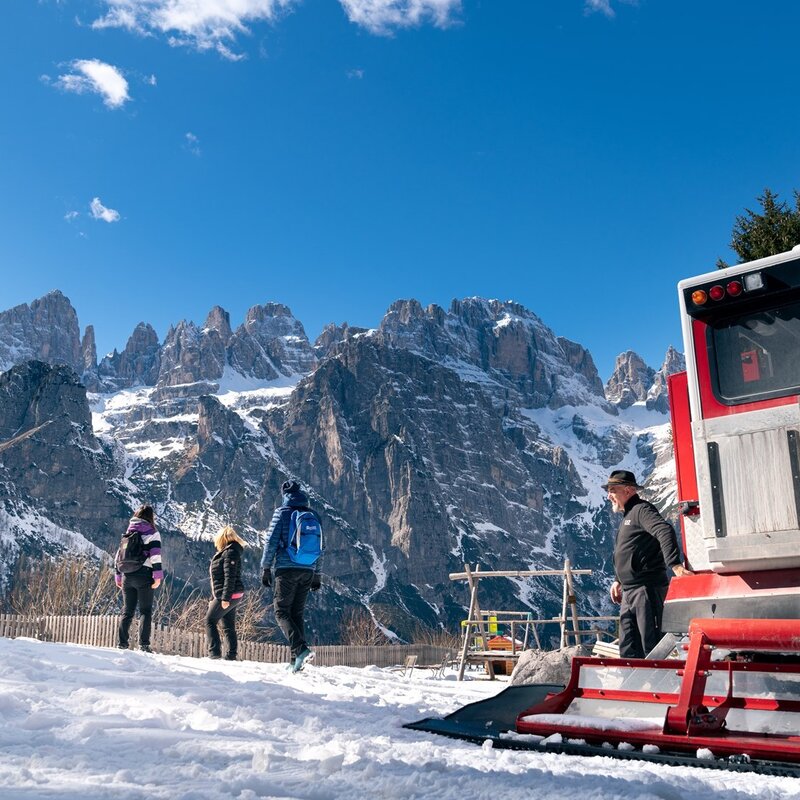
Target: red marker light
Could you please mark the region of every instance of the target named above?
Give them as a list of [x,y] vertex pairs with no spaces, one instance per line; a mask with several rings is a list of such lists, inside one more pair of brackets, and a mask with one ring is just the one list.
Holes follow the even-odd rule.
[[712,300],[717,301],[722,300],[725,296],[725,290],[722,285],[714,285],[709,290],[709,295]]
[[695,305],[704,305],[707,301],[708,297],[707,293],[703,290],[697,290],[692,293],[691,297],[692,301]]
[[742,284],[738,281],[732,281],[727,284],[726,288],[728,296],[734,297],[738,296],[743,292],[743,288]]

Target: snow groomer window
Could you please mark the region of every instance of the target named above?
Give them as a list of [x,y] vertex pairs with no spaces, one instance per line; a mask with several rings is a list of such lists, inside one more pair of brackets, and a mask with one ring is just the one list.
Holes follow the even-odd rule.
[[794,303],[777,309],[750,312],[714,324],[710,333],[713,343],[711,364],[714,375],[715,392],[720,400],[728,404],[735,404],[800,393],[800,303]]

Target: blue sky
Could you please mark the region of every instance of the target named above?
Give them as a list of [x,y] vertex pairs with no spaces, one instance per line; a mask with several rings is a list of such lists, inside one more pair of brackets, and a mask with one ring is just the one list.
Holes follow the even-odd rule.
[[170,0],[4,0],[0,42],[0,265],[0,308],[9,308],[59,288],[74,302],[82,326],[95,325],[99,354],[122,347],[139,320],[151,321],[162,338],[170,324],[186,318],[202,323],[213,304],[224,306],[237,326],[250,306],[272,300],[288,304],[313,339],[328,321],[375,327],[392,300],[411,297],[448,307],[452,298],[476,295],[519,300],[557,332],[590,348],[604,380],[618,352],[634,348],[657,367],[669,343],[680,347],[675,285],[679,279],[713,268],[717,257],[735,260],[727,247],[734,218],[769,185],[786,200],[800,183],[795,41],[800,22],[800,3],[671,0]]

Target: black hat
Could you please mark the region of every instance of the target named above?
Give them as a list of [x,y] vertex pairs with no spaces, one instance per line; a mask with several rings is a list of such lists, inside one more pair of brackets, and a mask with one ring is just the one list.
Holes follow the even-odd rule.
[[637,489],[642,489],[643,487],[638,484],[633,473],[626,470],[616,470],[611,473],[607,483],[601,486],[602,490],[607,490],[611,486],[631,486]]
[[291,494],[300,491],[300,485],[295,481],[290,481],[288,480],[283,483],[281,488],[283,494]]

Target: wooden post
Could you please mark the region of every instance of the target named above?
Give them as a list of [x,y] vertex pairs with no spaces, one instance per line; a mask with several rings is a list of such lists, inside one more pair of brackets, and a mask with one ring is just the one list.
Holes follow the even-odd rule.
[[[480,565],[476,564],[475,570],[472,576],[475,584],[475,609],[476,615],[474,618],[478,624],[477,626],[482,639],[483,649],[488,651],[488,644],[489,638],[487,625],[483,618],[478,599],[478,579],[477,574],[480,570]],[[494,680],[495,676],[493,663],[489,658],[485,663],[485,667],[490,680]]]
[[560,620],[560,629],[561,633],[559,649],[563,649],[566,645],[566,625],[567,603],[568,594],[566,572],[568,561],[565,561],[563,577],[562,602],[562,608]]
[[577,607],[570,561],[566,558],[565,563],[565,578],[567,589],[567,600],[571,608],[571,612],[576,645],[581,644],[581,640]]
[[469,564],[464,565],[470,590],[470,603],[467,622],[464,631],[464,637],[459,668],[458,681],[462,681],[465,669],[471,631],[471,620],[476,619],[475,615],[475,608],[477,600],[477,581],[473,579]]

